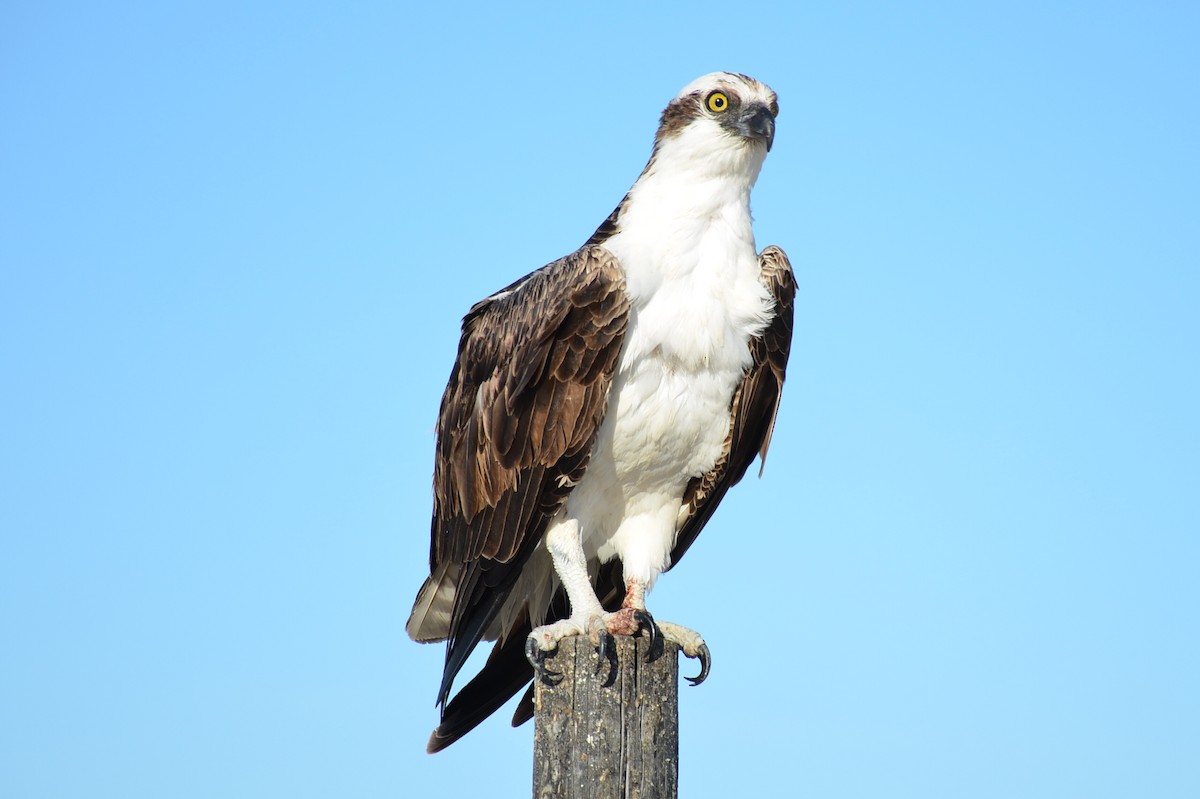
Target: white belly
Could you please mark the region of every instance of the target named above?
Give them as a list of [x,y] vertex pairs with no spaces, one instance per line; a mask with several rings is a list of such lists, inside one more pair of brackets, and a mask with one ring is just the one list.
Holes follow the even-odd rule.
[[693,275],[660,285],[651,300],[635,305],[610,395],[608,408],[587,472],[570,496],[564,513],[579,521],[585,551],[589,558],[605,562],[615,556],[623,561],[626,577],[638,579],[649,586],[668,565],[682,496],[690,480],[710,471],[721,457],[730,428],[730,400],[750,363],[749,339],[761,330],[771,303],[757,277],[757,259],[750,268],[740,270],[741,280],[729,280],[730,268],[723,270],[726,282],[719,288]]

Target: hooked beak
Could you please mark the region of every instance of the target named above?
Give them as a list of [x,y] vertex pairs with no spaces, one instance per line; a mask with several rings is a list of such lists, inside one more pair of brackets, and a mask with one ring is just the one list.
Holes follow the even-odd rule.
[[767,150],[771,150],[775,129],[775,120],[766,106],[761,104],[754,104],[745,108],[736,125],[738,132],[746,138],[757,139],[765,141]]

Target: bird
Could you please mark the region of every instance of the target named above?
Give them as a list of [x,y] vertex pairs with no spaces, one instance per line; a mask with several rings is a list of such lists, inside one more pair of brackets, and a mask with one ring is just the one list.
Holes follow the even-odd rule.
[[[436,700],[441,714],[426,751],[438,752],[461,738],[526,687],[512,719],[515,727],[532,717],[534,678],[554,682],[553,653],[568,636],[587,636],[603,659],[611,652],[610,636],[640,634],[677,643],[686,656],[700,660],[697,685],[710,674],[711,652],[699,632],[651,616],[644,600],[658,578],[684,556],[730,487],[740,481],[756,457],[764,462],[776,422],[791,344],[796,281],[787,255],[775,245],[756,252],[749,197],[774,138],[779,109],[776,92],[751,76],[719,71],[697,78],[682,89],[662,111],[649,161],[623,199],[581,247],[474,304],[463,318],[459,346],[437,418],[429,576],[419,590],[405,630],[417,643],[446,642],[445,664]],[[452,684],[471,652],[484,640],[496,642],[483,668],[450,699]]]

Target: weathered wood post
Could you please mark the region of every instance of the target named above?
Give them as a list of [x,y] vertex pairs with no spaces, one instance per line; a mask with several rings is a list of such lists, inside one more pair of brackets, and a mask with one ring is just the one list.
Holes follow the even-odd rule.
[[545,664],[563,675],[555,687],[538,680],[535,697],[534,768],[534,799],[677,799],[678,779],[678,646],[668,642],[654,662],[645,661],[650,643],[647,637],[615,636],[615,662],[597,671],[597,650],[586,638],[574,637],[561,640],[557,654]]

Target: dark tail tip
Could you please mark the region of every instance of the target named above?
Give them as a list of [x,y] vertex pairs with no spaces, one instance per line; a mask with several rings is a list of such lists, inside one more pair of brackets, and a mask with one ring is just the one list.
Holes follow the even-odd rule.
[[435,754],[448,747],[457,740],[457,736],[453,737],[449,736],[443,734],[441,725],[433,731],[427,744],[426,750],[427,754]]

